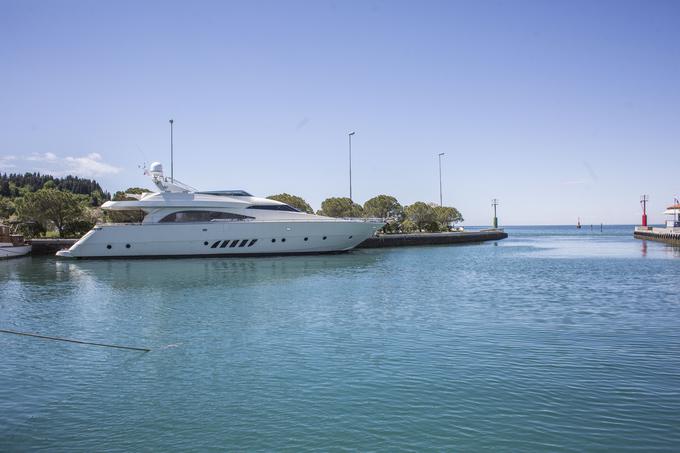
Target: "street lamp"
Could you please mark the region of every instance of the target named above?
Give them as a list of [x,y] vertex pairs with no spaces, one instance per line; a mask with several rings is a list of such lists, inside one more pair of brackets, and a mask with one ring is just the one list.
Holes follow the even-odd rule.
[[173,145],[173,125],[174,121],[175,120],[171,119],[169,120],[171,132],[170,136],[171,140],[171,182],[174,183],[174,166]]
[[352,199],[352,136],[355,135],[355,132],[352,132],[348,134],[349,142],[349,197],[351,201]]
[[440,153],[438,154],[439,164],[439,182],[440,202],[440,206],[443,206],[442,189],[442,182],[441,163],[441,156],[445,155],[445,153]]

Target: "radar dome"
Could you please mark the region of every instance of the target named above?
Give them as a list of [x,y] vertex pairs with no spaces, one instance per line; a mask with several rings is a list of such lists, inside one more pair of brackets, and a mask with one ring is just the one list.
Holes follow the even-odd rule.
[[163,176],[163,168],[161,163],[159,162],[155,162],[151,163],[149,168],[149,172],[152,176],[161,177]]

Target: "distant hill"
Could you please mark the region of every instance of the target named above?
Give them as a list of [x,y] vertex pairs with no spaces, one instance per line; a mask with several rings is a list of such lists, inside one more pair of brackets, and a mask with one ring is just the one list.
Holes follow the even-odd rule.
[[46,186],[63,190],[82,195],[86,195],[90,197],[92,206],[97,206],[111,198],[110,193],[104,191],[97,181],[69,175],[62,178],[55,177],[51,175],[38,173],[10,174],[5,173],[0,175],[0,197],[16,198],[20,197],[27,192],[34,192]]

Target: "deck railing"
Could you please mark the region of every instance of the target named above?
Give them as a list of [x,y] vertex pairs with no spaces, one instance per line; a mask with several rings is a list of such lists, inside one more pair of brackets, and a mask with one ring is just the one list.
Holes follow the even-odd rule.
[[367,223],[384,223],[384,220],[379,218],[330,218],[321,220],[313,219],[274,219],[270,220],[264,219],[217,219],[206,222],[145,222],[103,223],[95,224],[95,228],[109,226],[137,226],[160,225],[212,224],[219,223],[280,223],[331,222],[346,222],[351,221]]

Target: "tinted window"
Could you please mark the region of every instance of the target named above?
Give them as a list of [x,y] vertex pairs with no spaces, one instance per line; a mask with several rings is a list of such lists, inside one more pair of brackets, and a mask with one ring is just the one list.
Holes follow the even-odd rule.
[[195,193],[202,194],[218,196],[244,196],[251,197],[252,195],[245,191],[241,190],[229,190],[225,191],[213,191],[197,192]]
[[270,210],[279,211],[300,212],[299,210],[291,206],[287,205],[283,204],[285,205],[253,205],[248,207],[247,209]]
[[179,211],[166,216],[159,222],[208,222],[216,220],[240,220],[253,219],[253,217],[224,212],[210,211]]

